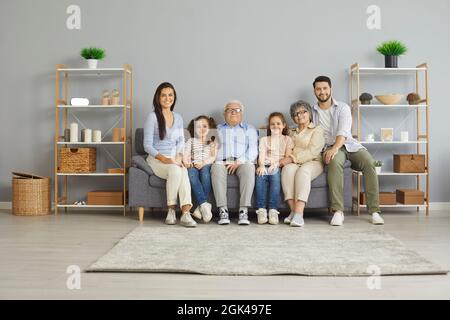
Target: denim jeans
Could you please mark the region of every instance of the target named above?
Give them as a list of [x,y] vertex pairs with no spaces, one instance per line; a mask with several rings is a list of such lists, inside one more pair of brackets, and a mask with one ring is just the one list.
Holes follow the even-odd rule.
[[266,208],[266,204],[267,194],[269,191],[268,204],[267,202],[268,209],[277,209],[280,200],[281,182],[281,173],[279,169],[275,169],[277,170],[269,174],[261,176],[256,175],[256,208]]
[[211,183],[211,165],[206,165],[199,170],[196,168],[188,168],[188,174],[193,194],[196,201],[196,205],[200,205],[207,202],[210,193],[212,188]]

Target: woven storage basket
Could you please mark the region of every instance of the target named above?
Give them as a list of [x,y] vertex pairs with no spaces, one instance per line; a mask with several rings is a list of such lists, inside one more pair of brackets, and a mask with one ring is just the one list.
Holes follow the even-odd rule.
[[63,173],[92,173],[96,171],[96,148],[60,148],[60,163],[58,172]]
[[50,197],[51,191],[51,179],[47,177],[43,177],[21,173],[13,173],[12,184],[12,192],[13,196],[12,207],[12,212],[14,215],[31,216],[46,215],[50,213],[51,207]]

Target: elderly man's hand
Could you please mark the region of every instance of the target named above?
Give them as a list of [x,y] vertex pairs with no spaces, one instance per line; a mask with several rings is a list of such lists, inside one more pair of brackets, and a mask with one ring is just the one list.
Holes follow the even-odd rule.
[[236,161],[232,164],[230,164],[226,165],[227,170],[228,174],[232,175],[233,174],[235,173],[238,168],[241,164],[239,161]]

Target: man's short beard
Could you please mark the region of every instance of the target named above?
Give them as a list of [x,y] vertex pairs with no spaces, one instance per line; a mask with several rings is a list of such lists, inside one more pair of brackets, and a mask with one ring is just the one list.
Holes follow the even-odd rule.
[[316,97],[320,103],[325,103],[329,101],[331,97],[331,95],[329,95],[326,100],[319,98],[321,97],[317,96]]

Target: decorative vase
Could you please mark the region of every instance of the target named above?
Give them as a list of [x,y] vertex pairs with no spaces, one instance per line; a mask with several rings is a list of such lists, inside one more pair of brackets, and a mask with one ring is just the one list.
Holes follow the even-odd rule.
[[388,68],[398,68],[398,56],[385,56],[385,67]]
[[382,173],[381,172],[381,167],[375,167],[377,175],[378,174]]
[[362,100],[361,103],[363,105],[370,105],[371,104],[371,100]]
[[96,59],[87,59],[88,63],[88,68],[91,69],[97,69],[98,60]]

